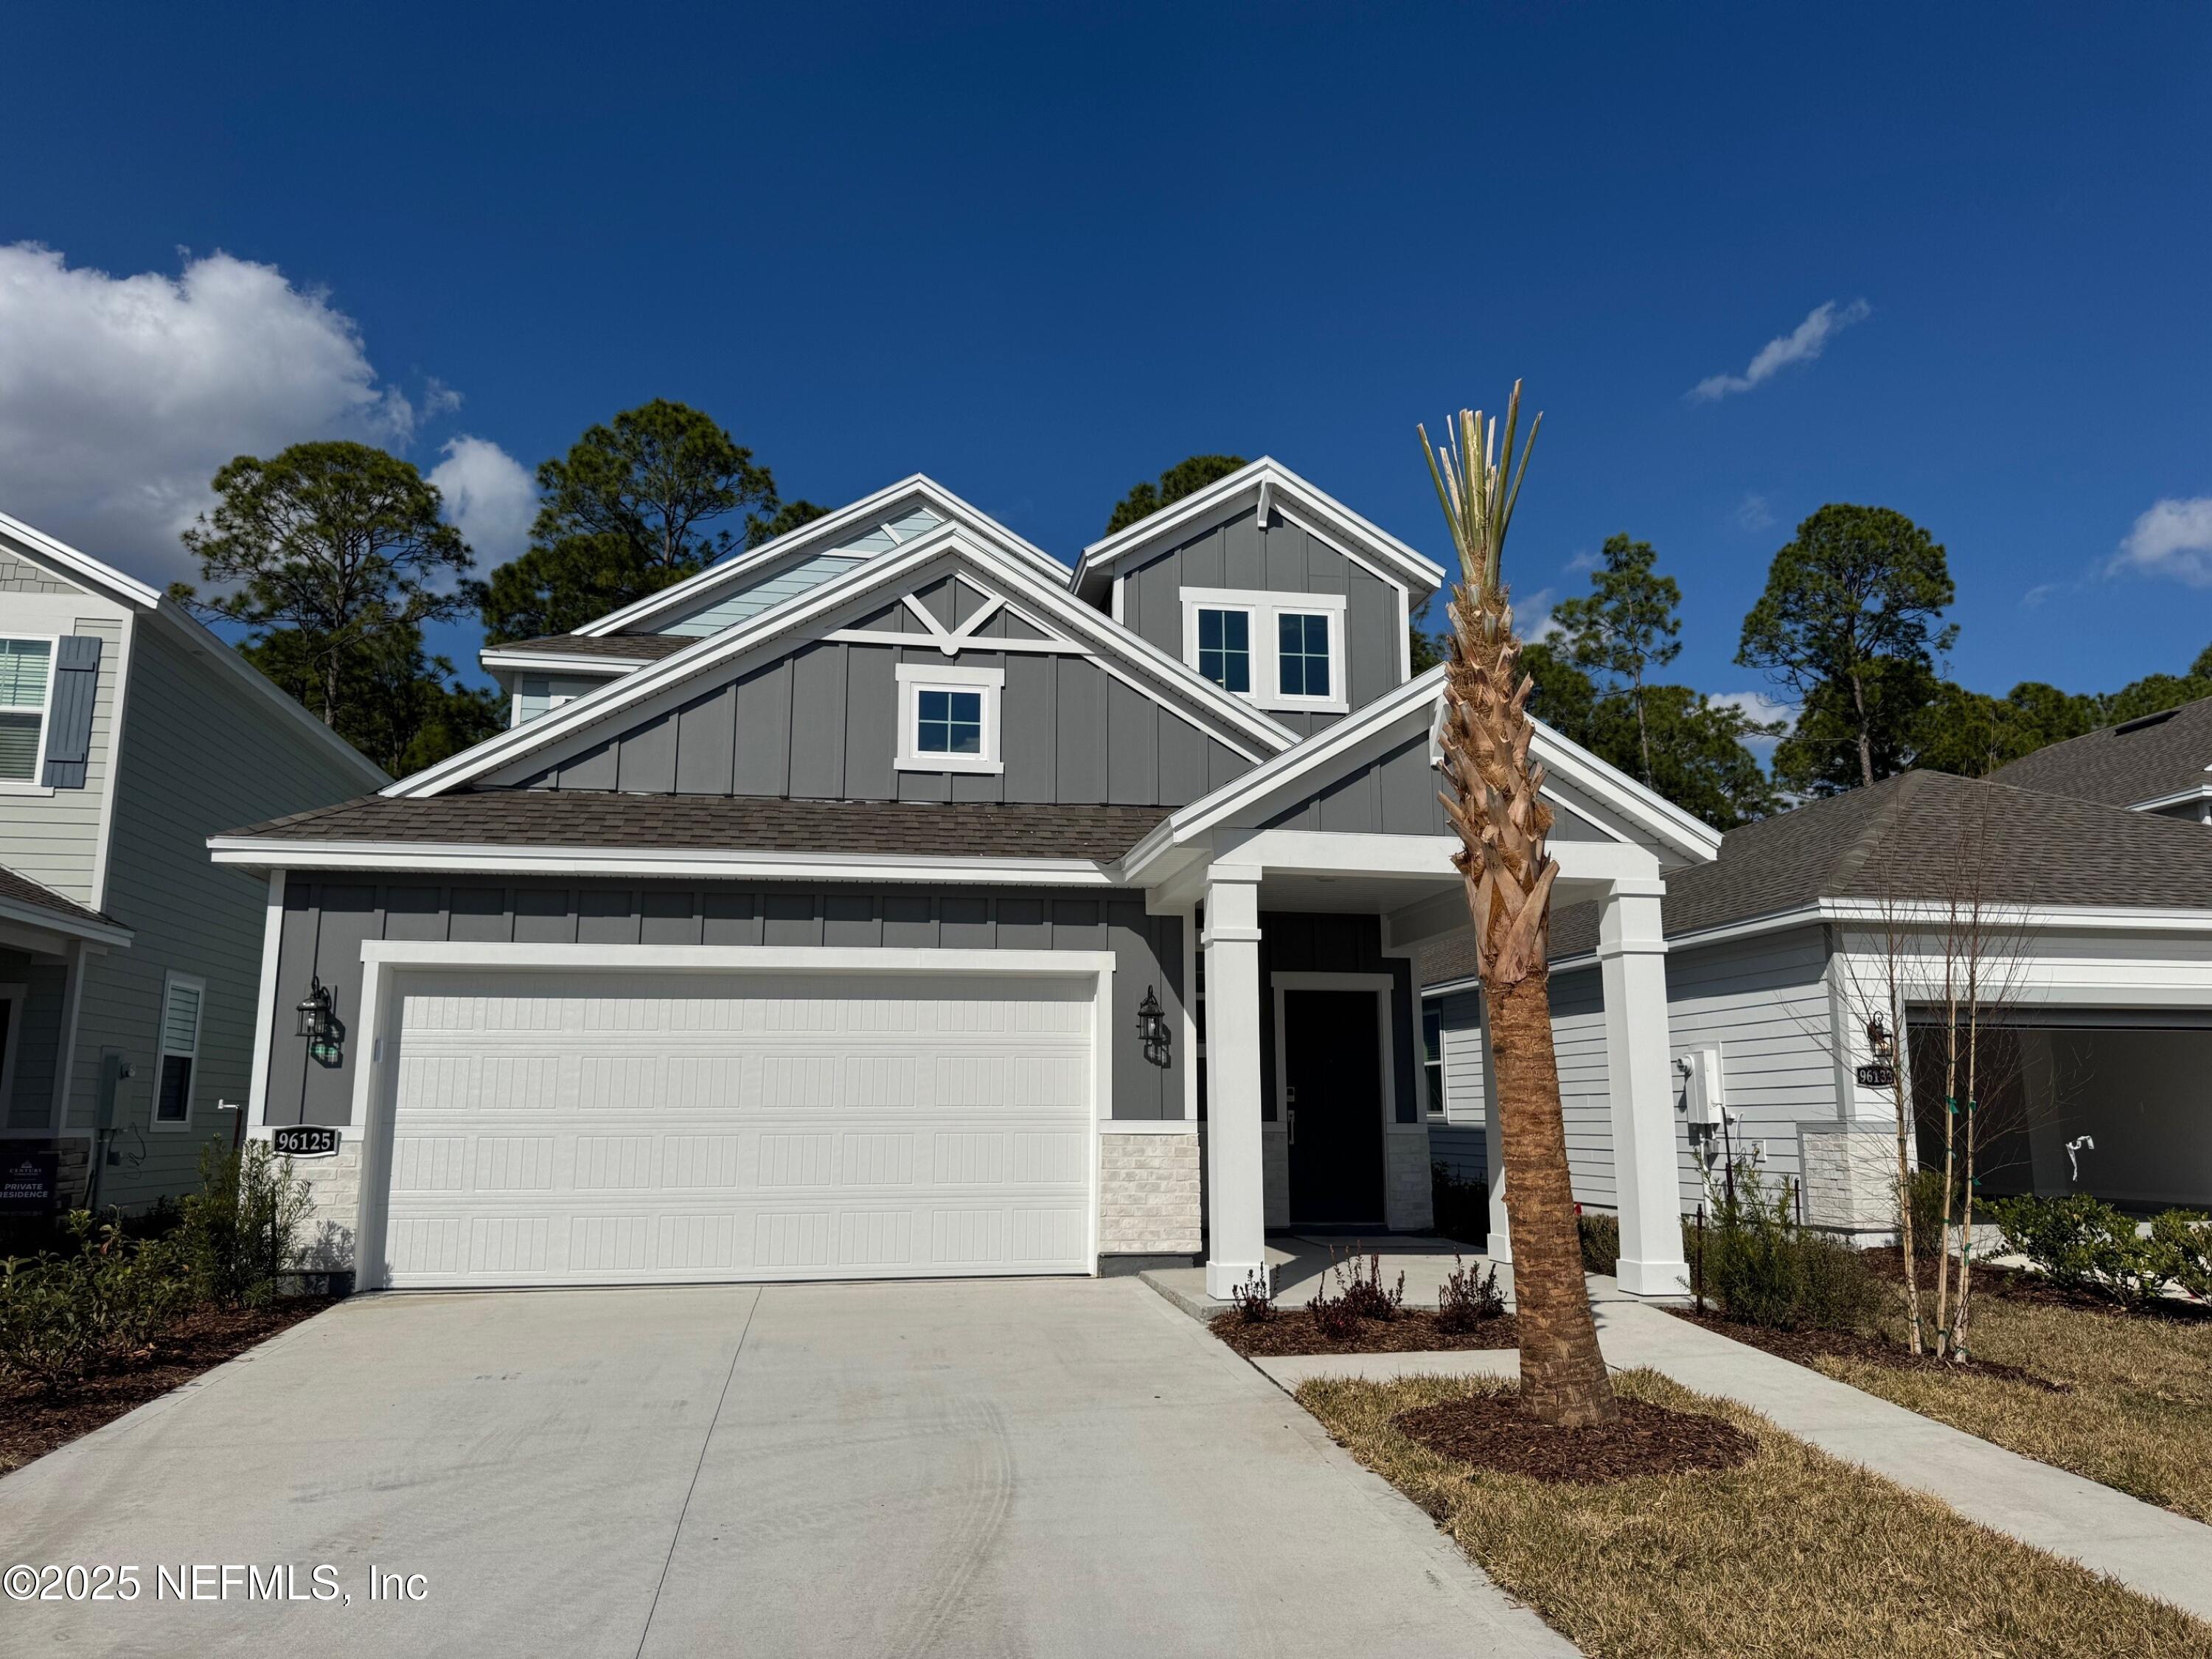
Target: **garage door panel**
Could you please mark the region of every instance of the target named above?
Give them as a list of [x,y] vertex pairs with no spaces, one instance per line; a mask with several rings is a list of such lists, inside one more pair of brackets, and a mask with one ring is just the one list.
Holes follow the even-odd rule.
[[474,994],[429,985],[403,997],[386,1257],[392,1285],[605,1283],[709,1279],[1090,1270],[1090,988],[1076,981],[990,980],[967,986],[854,975],[792,989],[757,979],[624,975],[622,988],[550,974]]

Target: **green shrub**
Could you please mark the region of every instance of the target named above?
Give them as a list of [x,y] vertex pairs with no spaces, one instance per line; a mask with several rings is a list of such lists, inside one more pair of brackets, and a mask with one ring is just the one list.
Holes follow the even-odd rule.
[[1828,1237],[1804,1229],[1795,1221],[1790,1194],[1767,1199],[1754,1166],[1744,1162],[1737,1166],[1732,1185],[1715,1191],[1712,1219],[1702,1243],[1701,1287],[1726,1318],[1771,1328],[1859,1330],[1872,1323],[1885,1305],[1881,1284],[1860,1253]]
[[97,1371],[145,1344],[189,1297],[177,1254],[167,1243],[136,1241],[112,1224],[95,1224],[89,1212],[76,1212],[66,1224],[76,1249],[0,1262],[0,1367],[54,1395],[80,1385]]
[[2212,1301],[2212,1216],[2202,1212],[2173,1209],[2160,1213],[2152,1222],[2151,1243],[2162,1256],[2167,1276],[2197,1301]]
[[1620,1251],[1620,1236],[1618,1215],[1607,1213],[1585,1213],[1578,1211],[1577,1218],[1583,1263],[1585,1272],[1611,1276],[1616,1273]]
[[2148,1237],[2140,1231],[2136,1220],[2087,1194],[2054,1197],[2027,1196],[2001,1200],[1991,1207],[2009,1248],[2023,1255],[2055,1286],[2081,1293],[2101,1294],[2137,1310],[2158,1299],[2168,1280],[2179,1279],[2191,1268],[2193,1245],[2187,1220],[2154,1224]]
[[1489,1225],[1488,1192],[1483,1181],[1461,1176],[1442,1161],[1431,1161],[1433,1224],[1439,1236],[1481,1247],[1486,1245]]
[[205,1300],[232,1306],[264,1305],[274,1298],[281,1274],[295,1267],[300,1255],[299,1237],[311,1206],[308,1189],[263,1141],[251,1141],[237,1151],[211,1142],[204,1149],[200,1164],[201,1190],[183,1199],[184,1220],[174,1238],[196,1291]]
[[[1931,1251],[1943,1237],[1945,1229],[1945,1185],[1942,1169],[1923,1167],[1915,1170],[1904,1189],[1905,1202],[1899,1206],[1910,1214],[1916,1247],[1924,1243]],[[1964,1176],[1955,1175],[1951,1187],[1949,1216],[1955,1224],[1964,1214]]]

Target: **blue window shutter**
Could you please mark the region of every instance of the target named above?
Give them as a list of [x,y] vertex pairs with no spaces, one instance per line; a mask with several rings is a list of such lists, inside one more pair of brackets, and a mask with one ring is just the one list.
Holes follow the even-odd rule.
[[58,644],[42,781],[49,788],[82,788],[86,784],[93,720],[103,641],[97,636],[62,636]]

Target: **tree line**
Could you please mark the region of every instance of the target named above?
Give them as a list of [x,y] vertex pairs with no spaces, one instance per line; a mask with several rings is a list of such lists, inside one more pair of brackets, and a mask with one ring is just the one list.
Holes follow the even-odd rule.
[[[421,769],[501,730],[507,715],[497,693],[464,684],[453,661],[426,648],[424,625],[479,616],[489,645],[564,633],[823,515],[811,501],[783,499],[769,467],[704,411],[658,398],[593,425],[535,474],[539,501],[525,552],[482,577],[437,489],[410,461],[356,441],[302,442],[269,459],[241,455],[214,476],[215,504],[183,536],[213,594],[179,582],[172,595],[204,617],[243,626],[242,654],[367,755],[396,775]],[[1836,793],[1918,767],[1979,776],[2047,744],[2212,694],[2212,647],[2180,674],[2152,673],[2108,696],[2024,681],[2001,698],[1966,690],[1938,672],[1959,630],[1944,618],[1956,595],[1943,547],[1907,517],[1887,508],[1831,503],[1808,517],[1773,558],[1764,592],[1743,621],[1735,661],[1765,673],[1800,708],[1787,728],[1661,677],[1679,654],[1680,588],[1649,543],[1620,533],[1605,541],[1586,592],[1558,605],[1547,636],[1523,651],[1534,712],[1552,727],[1719,829],[1779,811],[1789,799]],[[1197,454],[1133,487],[1108,514],[1111,534],[1246,465],[1236,454]],[[1410,647],[1417,673],[1439,661],[1445,642],[1414,627]],[[1748,745],[1776,739],[1771,772]]]

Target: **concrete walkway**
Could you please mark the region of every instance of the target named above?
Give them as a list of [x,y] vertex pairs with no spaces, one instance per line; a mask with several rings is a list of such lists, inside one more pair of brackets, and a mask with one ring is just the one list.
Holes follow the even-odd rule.
[[[1441,1237],[1390,1236],[1370,1240],[1279,1235],[1267,1239],[1267,1255],[1276,1273],[1276,1299],[1287,1308],[1309,1302],[1336,1261],[1356,1252],[1363,1266],[1370,1255],[1381,1257],[1381,1279],[1388,1288],[1402,1271],[1406,1305],[1434,1309],[1447,1276],[1461,1265],[1483,1273],[1495,1266],[1500,1288],[1511,1305],[1512,1269],[1510,1261],[1493,1262],[1480,1252]],[[1194,1316],[1207,1320],[1231,1306],[1206,1294],[1203,1267],[1151,1269],[1140,1275],[1146,1282]],[[1613,1278],[1592,1274],[1586,1279],[1593,1302],[1618,1301],[1626,1296]]]
[[[140,1564],[137,1601],[0,1604],[0,1653],[470,1656],[996,1655],[1537,1656],[1571,1659],[1572,1647],[1483,1576],[1419,1509],[1331,1443],[1321,1426],[1205,1330],[1132,1280],[1046,1279],[363,1297],[341,1304],[175,1392],[0,1480],[0,1564]],[[292,1566],[303,1599],[320,1564],[351,1600],[269,1600],[237,1576],[216,1601],[160,1595],[155,1573],[197,1563]],[[369,1599],[370,1570],[416,1576],[410,1600]]]
[[[1970,1520],[2110,1576],[2130,1588],[2212,1620],[2212,1528],[2055,1467],[2026,1457],[1785,1360],[1701,1328],[1651,1306],[1615,1300],[1595,1308],[1601,1345],[1614,1370],[1650,1368],[1698,1393],[1729,1398],[1758,1411],[1780,1429],[1905,1486],[1935,1496]],[[1288,1390],[1317,1376],[1388,1381],[1413,1375],[1515,1376],[1518,1356],[1508,1349],[1455,1352],[1287,1357],[1253,1362]]]

